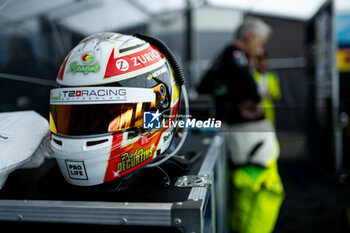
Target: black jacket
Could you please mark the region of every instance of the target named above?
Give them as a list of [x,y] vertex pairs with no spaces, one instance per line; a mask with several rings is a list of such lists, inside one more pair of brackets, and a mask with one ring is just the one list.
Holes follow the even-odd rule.
[[[255,103],[259,103],[261,100],[256,85],[249,69],[246,56],[243,51],[233,45],[230,45],[223,50],[203,78],[197,90],[200,93],[210,94],[214,97],[216,104],[217,118],[225,121],[230,124],[245,122],[246,120],[242,118],[240,113],[238,110],[238,105],[243,102],[249,100]],[[262,117],[258,119],[264,118]]]

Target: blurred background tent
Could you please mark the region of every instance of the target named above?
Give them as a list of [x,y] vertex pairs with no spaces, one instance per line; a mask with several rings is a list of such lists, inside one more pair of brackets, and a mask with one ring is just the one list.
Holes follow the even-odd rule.
[[[34,80],[46,86],[54,85],[53,81],[63,59],[74,46],[83,38],[93,33],[111,31],[129,34],[140,33],[147,33],[164,40],[175,53],[182,64],[187,80],[190,96],[195,99],[197,95],[195,88],[199,83],[204,72],[208,69],[216,55],[223,47],[232,41],[234,31],[244,18],[250,15],[259,16],[273,27],[273,35],[266,48],[270,55],[270,68],[279,73],[283,99],[276,105],[277,128],[281,133],[288,132],[288,139],[296,143],[291,147],[284,147],[286,155],[297,153],[303,149],[308,121],[309,80],[305,71],[307,64],[306,58],[308,50],[306,43],[307,32],[306,27],[315,14],[328,2],[334,2],[325,0],[295,0],[291,1],[265,0],[173,0],[166,1],[158,0],[66,0],[56,1],[34,0],[2,0],[0,4],[0,67],[6,67],[11,59],[7,48],[14,37],[26,39],[31,46],[32,54],[31,60],[42,70],[41,75],[26,70],[19,73],[19,69],[14,65],[6,69],[0,68],[0,73],[8,73],[17,75],[34,76],[40,80]],[[45,110],[46,102],[37,106],[38,101],[44,101],[50,88],[45,88],[40,99],[29,101],[28,94],[18,96],[18,92],[9,90],[0,92],[2,101],[10,98],[10,93],[16,94],[11,103],[1,104],[0,111],[34,108],[47,118],[49,113]],[[350,11],[350,3],[346,0],[335,0],[335,9],[344,16]],[[3,76],[1,88],[6,89]],[[7,80],[6,86],[15,82]],[[18,65],[23,70],[23,65]]]
[[[340,208],[345,202],[340,203],[333,200],[327,202],[322,189],[314,188],[325,174],[326,180],[333,179],[335,174],[338,181],[344,182],[350,171],[350,161],[346,155],[350,149],[350,130],[348,118],[350,111],[350,94],[347,94],[350,86],[350,0],[167,0],[63,0],[57,1],[35,0],[1,0],[0,5],[0,111],[8,111],[34,109],[48,119],[48,102],[49,90],[55,85],[54,80],[61,63],[70,50],[85,37],[94,33],[110,31],[128,34],[145,33],[158,37],[166,42],[181,62],[187,79],[193,115],[211,102],[196,93],[196,87],[218,52],[231,42],[236,28],[247,16],[258,16],[272,26],[273,34],[266,47],[270,55],[270,67],[279,74],[283,99],[276,104],[277,130],[281,145],[281,161],[306,161],[302,167],[293,162],[281,167],[282,178],[295,178],[286,185],[287,198],[282,211],[279,229],[283,228],[281,224],[298,219],[302,225],[302,216],[316,216],[318,211],[300,204],[321,194],[319,202],[325,201],[321,207],[329,207],[326,203],[333,203],[337,212],[328,211],[336,215],[346,207]],[[317,224],[327,232],[332,232],[330,228],[339,222],[328,225],[320,220],[310,220],[310,232],[321,232],[311,226]],[[203,114],[206,118],[213,113],[209,110]],[[312,177],[313,182],[311,186],[306,177]],[[318,165],[311,170],[309,162]],[[288,193],[297,193],[293,200]],[[339,56],[336,68],[335,53]],[[330,198],[340,198],[329,194]],[[350,199],[346,202],[350,207]]]
[[[11,34],[25,34],[33,43],[36,56],[51,62],[57,62],[82,38],[93,33],[107,31],[116,31],[126,33],[144,32],[164,38],[177,53],[180,58],[184,61],[187,72],[192,72],[191,83],[197,83],[202,68],[207,66],[206,61],[210,60],[212,55],[225,43],[230,41],[234,30],[247,14],[254,14],[270,16],[279,19],[286,19],[299,22],[307,22],[327,0],[291,1],[286,1],[282,4],[275,0],[236,0],[232,1],[222,0],[173,0],[169,1],[153,0],[146,1],[140,0],[104,0],[100,1],[86,0],[69,0],[55,1],[33,0],[3,0],[0,4],[0,26],[1,44],[5,43]],[[4,64],[7,58],[1,45],[0,64]],[[214,36],[216,42],[208,48],[208,41],[212,42]]]

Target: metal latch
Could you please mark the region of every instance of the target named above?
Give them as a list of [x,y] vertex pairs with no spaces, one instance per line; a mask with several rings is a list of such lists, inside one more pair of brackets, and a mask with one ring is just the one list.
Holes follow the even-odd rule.
[[185,176],[182,176],[178,178],[175,184],[176,187],[206,187],[210,186],[211,182],[211,180],[209,175],[189,175]]

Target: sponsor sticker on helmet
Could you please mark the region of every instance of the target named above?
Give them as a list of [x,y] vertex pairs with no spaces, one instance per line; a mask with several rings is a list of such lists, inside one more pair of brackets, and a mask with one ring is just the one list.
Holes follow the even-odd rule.
[[149,80],[159,76],[162,74],[167,72],[168,71],[166,67],[163,66],[162,68],[157,70],[151,74],[147,76],[147,80]]
[[115,87],[81,87],[77,88],[57,88],[51,90],[50,99],[50,105],[62,105],[97,104],[124,103],[150,102],[155,99],[155,95],[153,89],[143,88],[116,87]]
[[117,170],[118,174],[125,171],[130,169],[142,163],[148,159],[152,157],[153,153],[153,147],[151,147],[147,149],[139,148],[141,149],[136,149],[136,151],[132,153],[123,153],[121,156],[121,162],[117,163],[116,172]]
[[68,67],[66,72],[69,73],[75,74],[78,73],[82,73],[87,74],[91,72],[99,72],[100,68],[100,63],[97,61],[94,63],[91,62],[95,61],[95,57],[94,53],[90,52],[91,53],[85,53],[81,55],[79,60],[73,59],[75,60],[71,62],[69,67]]
[[129,68],[129,63],[124,59],[118,59],[116,62],[116,66],[118,70],[123,71],[127,71]]
[[88,54],[84,54],[82,57],[82,61],[85,63],[92,63],[90,62],[94,61],[94,54],[92,53],[86,53]]
[[84,180],[88,180],[88,177],[86,171],[85,165],[83,161],[75,161],[65,160],[69,176],[72,179]]
[[148,46],[147,48],[137,52],[120,57],[115,57],[115,49],[113,49],[108,61],[106,70],[104,78],[108,78],[134,71],[147,67],[161,61],[164,56],[153,46]]

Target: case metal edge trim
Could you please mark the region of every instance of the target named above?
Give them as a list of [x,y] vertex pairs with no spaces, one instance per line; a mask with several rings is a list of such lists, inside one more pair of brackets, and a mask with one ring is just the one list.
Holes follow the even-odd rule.
[[34,222],[69,223],[96,224],[126,225],[159,226],[171,226],[171,209],[172,203],[142,203],[90,202],[64,201],[49,201],[27,200],[23,201],[15,200],[0,200],[0,219],[3,221],[19,221]]

